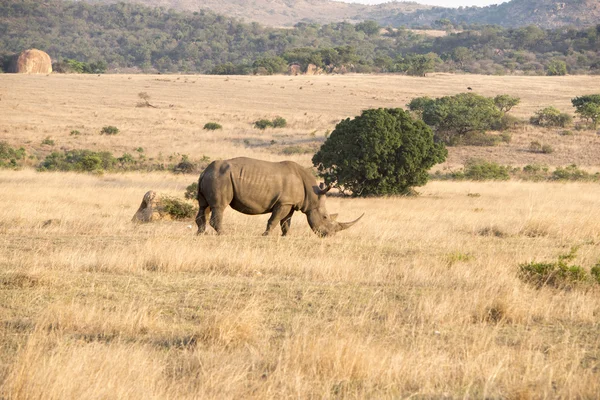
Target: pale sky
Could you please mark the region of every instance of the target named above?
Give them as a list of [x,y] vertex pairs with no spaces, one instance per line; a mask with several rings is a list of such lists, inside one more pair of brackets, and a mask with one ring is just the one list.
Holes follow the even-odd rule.
[[[416,0],[417,3],[439,6],[448,7],[471,6],[483,6],[503,3],[509,0]],[[387,0],[337,0],[340,1],[367,4],[378,4],[388,2]]]

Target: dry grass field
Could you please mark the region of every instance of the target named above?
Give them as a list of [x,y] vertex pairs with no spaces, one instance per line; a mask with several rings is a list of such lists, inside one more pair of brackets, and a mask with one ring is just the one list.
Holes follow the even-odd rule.
[[[588,270],[600,261],[600,186],[591,183],[465,182],[429,182],[416,198],[328,199],[328,209],[347,221],[367,213],[356,226],[332,238],[320,239],[311,232],[303,215],[294,216],[290,237],[261,237],[268,216],[249,217],[229,210],[225,212],[226,235],[195,236],[192,220],[133,225],[130,221],[147,189],[179,197],[196,176],[165,173],[85,174],[0,170],[0,399],[385,398],[596,398],[600,397],[600,285],[585,284],[564,288],[534,287],[519,279],[519,264],[532,261],[552,261],[579,245],[575,263]],[[0,75],[0,138],[41,157],[53,149],[106,149],[118,154],[143,146],[148,157],[188,154],[193,158],[246,155],[269,160],[292,159],[309,166],[311,154],[283,154],[287,146],[317,147],[339,119],[354,116],[364,108],[402,106],[415,96],[455,94],[470,86],[483,95],[507,93],[523,98],[515,114],[526,118],[539,107],[552,104],[567,112],[571,97],[600,91],[592,77],[536,78],[437,75],[426,79],[387,76],[277,77],[140,76],[30,76]],[[593,132],[576,132],[574,136],[559,136],[556,132],[531,129],[515,133],[509,146],[452,149],[448,166],[457,165],[472,153],[515,165],[539,162],[555,165],[575,162],[590,169],[599,167],[600,141]],[[288,119],[288,128],[263,131],[252,129],[254,119],[279,115]],[[538,135],[558,149],[551,155],[530,154],[523,149]],[[157,109],[135,107],[141,91],[148,93]],[[98,135],[104,125],[115,125],[122,131],[116,136]],[[207,132],[201,128],[209,120],[223,124],[223,131]],[[53,146],[40,145],[48,135],[57,143]]]

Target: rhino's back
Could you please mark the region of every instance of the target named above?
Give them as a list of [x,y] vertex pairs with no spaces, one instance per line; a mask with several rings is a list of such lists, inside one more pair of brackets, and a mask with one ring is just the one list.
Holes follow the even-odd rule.
[[301,207],[305,197],[305,170],[297,164],[289,161],[281,162],[270,162],[242,157],[214,163],[212,173],[218,182],[213,186],[215,190],[228,192],[231,187],[231,199],[228,204],[235,210],[248,214],[261,214],[271,212],[276,205],[290,205],[296,208]]

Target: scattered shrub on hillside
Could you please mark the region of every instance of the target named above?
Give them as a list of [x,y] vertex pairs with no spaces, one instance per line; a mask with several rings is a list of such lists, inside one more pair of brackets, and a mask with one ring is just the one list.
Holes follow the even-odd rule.
[[287,126],[287,121],[283,117],[279,117],[279,116],[272,120],[272,123],[274,128],[282,128]]
[[552,179],[557,180],[567,180],[572,181],[589,180],[593,177],[587,172],[578,168],[576,164],[572,164],[565,167],[557,167],[556,169],[552,174]]
[[136,107],[146,107],[157,108],[157,107],[149,103],[150,97],[150,95],[146,92],[139,92],[138,95],[138,97],[142,100],[136,104]]
[[194,182],[188,186],[186,188],[184,195],[185,198],[190,200],[194,200],[197,198],[198,188],[198,181]]
[[48,136],[46,138],[42,140],[41,145],[55,146],[55,141],[50,138],[52,137]]
[[519,277],[525,282],[540,288],[544,286],[549,286],[561,288],[569,287],[579,284],[589,282],[590,278],[586,272],[582,267],[575,265],[569,265],[569,262],[575,259],[578,247],[573,247],[568,254],[559,255],[557,261],[553,262],[530,262],[519,265]]
[[198,173],[199,169],[197,165],[191,161],[190,161],[188,156],[184,154],[181,158],[180,162],[176,164],[173,168],[173,172],[178,173],[186,173],[184,174]]
[[554,150],[552,146],[548,144],[543,144],[541,148],[541,153],[546,154],[550,154],[554,152]]
[[600,284],[600,263],[599,263],[592,267],[590,272],[593,279],[599,284]]
[[289,155],[306,154],[314,153],[314,150],[310,148],[295,145],[293,146],[288,146],[282,149],[281,153],[285,155]]
[[536,153],[541,152],[541,150],[542,146],[540,142],[536,141],[531,141],[529,147],[529,151],[532,152]]
[[54,72],[59,73],[87,73],[91,74],[93,73],[100,74],[106,72],[107,66],[106,62],[102,61],[92,62],[90,63],[82,62],[72,59],[64,59],[64,60],[55,62],[51,65]]
[[510,168],[506,166],[502,166],[496,163],[480,159],[469,159],[465,164],[463,173],[465,179],[481,181],[486,180],[507,180],[511,178],[509,174]]
[[534,115],[530,119],[531,124],[540,126],[545,127],[561,127],[565,128],[572,124],[572,118],[569,114],[563,113],[559,110],[554,107],[550,106],[540,110],[536,111]]
[[273,122],[267,119],[261,119],[254,122],[254,126],[255,128],[263,130],[269,127],[273,127]]
[[184,201],[172,197],[166,196],[162,196],[160,200],[162,205],[165,212],[175,219],[187,219],[192,218],[197,214],[197,209],[192,205]]
[[0,168],[10,168],[12,169],[20,167],[18,161],[22,160],[26,157],[26,152],[24,148],[15,149],[10,146],[6,142],[0,141]]
[[255,121],[254,126],[256,128],[263,130],[269,127],[272,128],[282,128],[287,126],[287,122],[284,118],[280,117],[277,117],[272,120],[264,119],[262,119]]
[[78,130],[72,130],[70,133],[71,136],[76,136],[81,135],[81,132]]
[[111,135],[115,135],[119,133],[119,129],[117,127],[113,126],[104,126],[101,131],[100,134]]
[[564,130],[560,132],[559,131],[559,135],[564,136],[572,136],[575,134],[570,130]]
[[70,150],[62,153],[54,152],[47,156],[43,162],[37,167],[41,171],[65,171],[88,172],[98,172],[110,170],[114,168],[118,161],[111,153],[106,151],[96,152],[89,150]]
[[435,142],[431,129],[421,121],[413,120],[409,113],[399,108],[393,109],[368,109],[353,119],[348,118],[340,122],[312,159],[313,164],[328,183],[333,183],[343,191],[349,191],[355,196],[402,194],[408,193],[411,187],[424,185],[428,179],[428,170],[437,163],[443,162],[447,156],[447,151],[443,144]]
[[213,122],[209,122],[205,124],[203,128],[205,130],[217,130],[222,129],[222,126],[220,124]]

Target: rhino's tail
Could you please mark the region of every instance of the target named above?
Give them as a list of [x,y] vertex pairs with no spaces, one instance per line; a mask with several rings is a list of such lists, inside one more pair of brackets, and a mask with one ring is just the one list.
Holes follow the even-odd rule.
[[204,197],[201,194],[201,182],[203,178],[206,171],[206,169],[204,169],[200,175],[198,182],[197,193],[196,199],[199,201],[201,196]]

